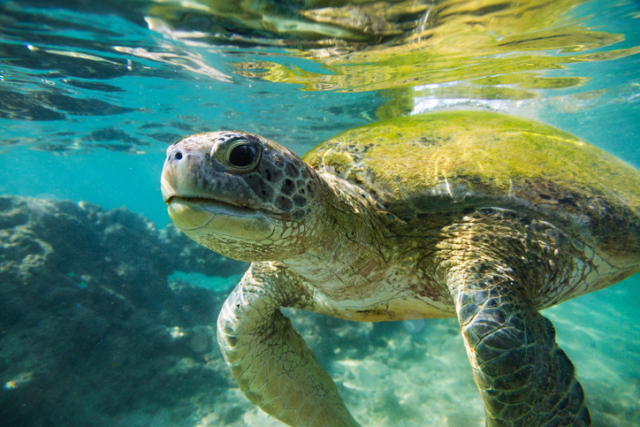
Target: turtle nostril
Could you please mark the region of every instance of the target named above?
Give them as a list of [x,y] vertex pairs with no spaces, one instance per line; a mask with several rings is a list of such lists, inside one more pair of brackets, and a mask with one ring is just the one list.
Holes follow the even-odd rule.
[[177,160],[181,160],[183,156],[181,152],[176,152],[174,156],[175,159]]

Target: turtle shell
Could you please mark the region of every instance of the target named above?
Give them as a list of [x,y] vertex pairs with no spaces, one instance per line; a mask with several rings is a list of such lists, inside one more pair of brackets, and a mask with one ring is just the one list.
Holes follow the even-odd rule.
[[613,265],[637,264],[640,253],[640,172],[608,153],[570,134],[541,123],[489,112],[461,111],[425,114],[382,121],[346,131],[312,149],[302,158],[318,171],[334,174],[367,190],[387,215],[396,217],[399,221],[391,221],[389,227],[395,234],[419,232],[431,223],[455,217],[455,213],[481,207],[497,207],[529,212],[533,217],[551,222],[580,241],[595,249]]

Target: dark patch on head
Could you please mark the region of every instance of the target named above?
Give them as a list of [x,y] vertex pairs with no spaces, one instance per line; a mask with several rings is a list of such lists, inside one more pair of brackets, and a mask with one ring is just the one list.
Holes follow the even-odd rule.
[[276,198],[275,206],[279,209],[284,212],[288,212],[292,210],[293,205],[292,201],[288,198],[281,195]]
[[315,198],[316,184],[313,182],[308,182],[307,185],[307,191],[309,196],[313,198],[314,196]]
[[273,199],[273,188],[265,182],[261,175],[253,173],[245,177],[245,180],[249,186],[252,191],[261,199],[265,201],[269,201]]
[[261,161],[258,171],[264,176],[267,181],[276,183],[279,181],[282,174],[281,170],[272,166],[272,165],[268,158],[267,161]]
[[305,210],[303,209],[296,209],[292,212],[291,217],[292,219],[296,221],[299,221],[303,219],[305,215]]
[[307,201],[306,198],[298,195],[293,196],[293,200],[294,204],[298,207],[303,207],[305,206]]
[[260,162],[260,171],[267,179],[267,181],[274,182],[278,182],[282,176],[282,171],[277,164],[275,165],[272,157],[270,160],[267,156],[272,153],[265,153],[266,161]]
[[297,178],[300,174],[299,170],[295,167],[295,165],[291,163],[287,163],[286,167],[285,168],[285,174],[289,177],[293,178]]
[[289,196],[292,194],[295,188],[293,181],[289,179],[285,179],[282,185],[280,190],[282,194]]

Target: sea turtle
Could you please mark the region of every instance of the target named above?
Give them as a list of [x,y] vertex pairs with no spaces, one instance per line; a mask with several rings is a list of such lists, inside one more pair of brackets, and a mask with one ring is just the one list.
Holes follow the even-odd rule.
[[465,111],[435,113],[387,120],[349,130],[317,146],[302,158],[264,137],[238,131],[206,132],[186,137],[168,148],[162,178],[162,194],[173,222],[193,240],[228,257],[253,263],[224,305],[218,320],[218,342],[227,363],[247,399],[289,426],[358,426],[338,395],[337,387],[280,311],[280,307],[294,307],[349,320],[368,321],[458,317],[473,374],[483,400],[488,426],[590,426],[590,416],[572,363],[556,343],[554,326],[538,311],[561,302],[612,285],[640,271],[640,173],[618,159],[566,132],[535,122],[494,113]]

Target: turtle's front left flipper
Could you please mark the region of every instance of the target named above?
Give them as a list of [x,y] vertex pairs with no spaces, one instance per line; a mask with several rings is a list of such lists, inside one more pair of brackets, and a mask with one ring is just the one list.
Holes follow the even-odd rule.
[[[573,364],[555,342],[555,330],[551,322],[537,311],[532,296],[544,281],[554,279],[565,263],[572,262],[569,256],[563,259],[560,255],[547,259],[545,253],[560,253],[554,250],[546,251],[542,248],[546,243],[525,232],[522,223],[509,220],[510,213],[505,211],[473,218],[453,227],[452,237],[442,248],[448,254],[446,280],[456,304],[457,313],[475,380],[484,402],[488,427],[531,427],[554,426],[584,427],[591,425],[589,412],[585,404],[583,388],[576,378]],[[526,267],[525,259],[540,264],[545,263],[555,267],[547,270],[537,264],[536,269]],[[546,279],[539,271],[549,271]]]
[[301,288],[295,286],[296,275],[271,263],[254,263],[240,283],[226,300],[218,319],[218,340],[223,355],[242,391],[249,400],[269,414],[290,426],[321,427],[358,427],[357,423],[346,408],[331,377],[319,364],[300,335],[293,329],[290,320],[280,313],[280,307],[301,306]]

